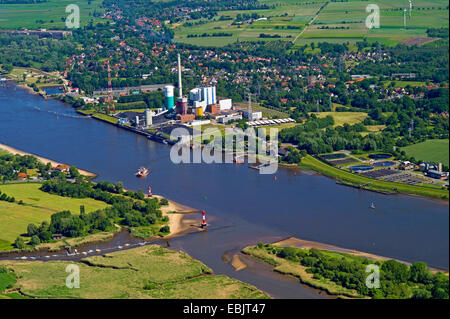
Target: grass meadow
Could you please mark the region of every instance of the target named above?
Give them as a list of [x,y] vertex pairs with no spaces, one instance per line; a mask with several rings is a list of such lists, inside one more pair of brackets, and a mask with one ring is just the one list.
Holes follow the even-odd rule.
[[[103,202],[94,200],[89,198],[83,199],[79,199],[59,196],[46,193],[39,190],[41,183],[19,183],[17,184],[10,184],[0,185],[0,191],[15,198],[16,202],[12,203],[4,201],[0,201],[0,250],[7,250],[12,249],[11,243],[20,235],[26,233],[28,224],[32,223],[39,224],[45,221],[50,221],[50,217],[53,213],[65,210],[69,210],[75,214],[79,213],[80,206],[84,205],[87,213],[89,212],[104,208],[108,205]],[[24,204],[20,206],[17,202],[22,200]]]
[[34,298],[103,298],[111,299],[122,298],[169,298],[173,299],[184,298],[188,299],[235,298],[253,299],[258,298],[268,298],[267,295],[254,287],[223,275],[217,276],[212,274],[212,270],[199,261],[193,259],[185,253],[170,250],[154,245],[116,252],[105,255],[86,258],[75,264],[80,267],[80,289],[68,289],[65,283],[67,275],[65,270],[68,265],[75,262],[50,261],[46,262],[0,261],[0,265],[4,265],[13,269],[18,278],[14,288],[19,288],[21,293]]
[[434,162],[440,162],[447,166],[449,165],[449,139],[434,139],[432,140],[428,140],[424,142],[412,145],[402,148],[408,156],[412,156],[419,160]]

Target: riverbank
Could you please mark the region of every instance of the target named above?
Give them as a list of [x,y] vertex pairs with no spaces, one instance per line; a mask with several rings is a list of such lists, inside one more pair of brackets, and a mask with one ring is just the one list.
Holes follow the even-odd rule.
[[[6,294],[19,290],[20,294],[30,298],[47,299],[61,298],[104,299],[142,299],[146,298],[169,299],[230,299],[268,299],[269,295],[251,285],[224,275],[215,275],[211,269],[201,262],[182,252],[170,250],[156,245],[151,245],[99,256],[86,257],[77,262],[71,261],[0,261],[0,265],[6,266],[13,277],[11,288],[0,292]],[[79,289],[71,289],[66,286],[66,267],[74,264],[78,266],[82,275],[82,281]]]
[[362,298],[355,289],[347,289],[336,284],[330,281],[323,281],[317,278],[316,279],[312,273],[307,272],[307,267],[303,266],[297,262],[278,257],[274,254],[267,252],[264,247],[260,248],[257,246],[248,246],[243,249],[242,253],[264,262],[273,267],[273,271],[277,272],[283,275],[292,277],[298,279],[299,283],[307,286],[311,288],[326,292],[327,295],[339,298]]
[[[187,233],[198,232],[204,231],[205,229],[201,228],[201,219],[199,218],[196,219],[192,218],[188,219],[187,217],[193,215],[201,213],[200,210],[192,208],[188,206],[175,202],[171,200],[168,200],[168,205],[162,206],[161,209],[163,216],[167,216],[169,220],[168,226],[170,227],[170,233],[162,238],[167,239],[180,236]],[[159,195],[155,195],[151,196],[160,199],[164,198]]]
[[[322,250],[334,251],[343,253],[351,255],[357,257],[366,258],[375,261],[380,261],[395,260],[399,262],[404,264],[411,265],[411,263],[397,259],[387,257],[373,254],[345,248],[340,247],[329,244],[318,242],[305,240],[294,237],[290,237],[274,242],[273,241],[272,245],[280,247],[292,247],[297,248],[308,249],[314,248]],[[444,268],[434,268],[430,267],[431,270],[436,272],[438,271],[442,271],[447,274],[449,273],[449,270]]]
[[[51,163],[52,167],[56,167],[59,165],[68,165],[63,163],[58,162],[39,156],[35,154],[28,153],[14,148],[1,143],[0,144],[0,149],[4,150],[15,155],[18,154],[23,156],[24,155],[28,155],[36,157],[36,158],[44,164]],[[84,176],[89,177],[96,178],[98,175],[89,171],[81,169],[78,168],[79,173]]]
[[[242,253],[263,261],[273,267],[273,271],[296,278],[305,285],[324,291],[329,295],[348,298],[399,298],[403,299],[413,298],[418,292],[422,296],[427,295],[426,299],[434,298],[441,299],[448,299],[448,270],[439,270],[431,268],[423,263],[410,263],[376,255],[326,244],[290,237],[270,244],[259,243],[258,245],[245,247]],[[367,268],[372,263],[378,267],[384,285],[375,289],[368,289],[366,279]],[[423,278],[433,278],[435,287],[431,289],[428,279],[423,280],[413,274],[420,270],[423,274]],[[434,289],[441,289],[441,285],[447,288],[442,294],[436,294]]]
[[411,195],[422,196],[428,198],[439,199],[445,201],[448,205],[449,195],[449,191],[447,190],[424,186],[412,185],[369,178],[364,176],[344,171],[328,165],[315,158],[310,155],[308,155],[301,160],[300,168],[305,169],[312,169],[324,175],[332,178],[345,185],[367,190],[388,194],[392,194],[401,193]]
[[[7,183],[2,185],[1,191],[14,198],[15,202],[0,201],[0,221],[6,218],[6,223],[2,224],[7,227],[2,231],[0,226],[0,251],[3,256],[10,253],[17,255],[22,251],[13,248],[13,241],[27,232],[27,227],[30,223],[39,224],[44,221],[49,221],[50,215],[63,210],[70,210],[76,214],[80,206],[84,206],[87,212],[97,209],[101,209],[107,207],[105,203],[88,198],[80,199],[49,194],[40,190],[41,182],[35,180],[34,183]],[[179,236],[183,234],[204,231],[200,226],[202,221],[198,218],[185,219],[186,215],[199,213],[200,211],[167,199],[167,205],[162,205],[160,209],[163,215],[168,221],[161,226],[168,225],[170,229],[169,235],[154,236],[149,235],[141,238],[147,239],[170,238]],[[22,252],[31,253],[37,251],[50,252],[63,251],[69,247],[74,248],[112,240],[116,233],[120,231],[121,226],[114,230],[107,232],[101,232],[81,237],[64,239],[49,243],[45,243],[32,247],[28,247]],[[33,156],[43,163],[50,163],[54,167],[62,164],[61,163],[13,148],[0,143],[0,150],[13,154]],[[96,174],[83,170],[78,170],[82,175],[94,178]],[[164,197],[156,195],[152,195],[160,201]]]
[[[108,207],[106,203],[89,198],[82,198],[62,197],[58,195],[46,193],[40,190],[42,183],[18,183],[0,185],[0,192],[4,193],[15,198],[15,202],[0,201],[0,256],[6,256],[10,254],[14,257],[21,256],[20,253],[35,257],[50,252],[65,252],[67,248],[92,247],[99,243],[112,241],[116,235],[122,231],[130,231],[134,228],[127,229],[118,225],[107,232],[98,232],[84,236],[64,239],[40,244],[21,251],[13,248],[13,243],[16,238],[22,236],[24,240],[30,239],[24,235],[27,231],[27,226],[31,223],[38,225],[44,221],[49,222],[52,214],[65,210],[69,210],[76,214],[83,205],[87,213]],[[185,218],[189,215],[199,214],[199,211],[184,205],[168,200],[168,205],[162,205],[160,209],[163,216],[167,216],[168,222],[161,224],[170,226],[170,233],[165,236],[149,235],[141,238],[147,240],[167,239],[191,233],[203,231],[200,227],[201,221],[200,217]],[[154,195],[159,201],[164,197]],[[142,237],[136,237],[137,241]]]

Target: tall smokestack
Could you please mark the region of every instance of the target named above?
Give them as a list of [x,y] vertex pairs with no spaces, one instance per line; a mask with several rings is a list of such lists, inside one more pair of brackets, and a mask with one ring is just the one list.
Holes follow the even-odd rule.
[[181,62],[180,55],[178,52],[178,80],[179,94],[179,98],[182,98],[182,84],[181,67]]

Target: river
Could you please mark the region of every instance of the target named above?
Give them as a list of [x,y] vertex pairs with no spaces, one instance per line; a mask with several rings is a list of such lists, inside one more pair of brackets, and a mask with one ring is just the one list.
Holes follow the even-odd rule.
[[[192,207],[206,210],[208,221],[215,230],[171,240],[171,246],[184,251],[208,265],[218,274],[225,274],[269,290],[271,283],[263,283],[263,279],[249,269],[237,272],[222,260],[222,255],[225,251],[238,250],[244,246],[262,241],[272,241],[289,236],[326,243],[408,261],[425,261],[431,266],[449,268],[449,204],[423,198],[403,195],[385,195],[338,185],[331,179],[314,173],[280,168],[275,175],[261,175],[246,165],[224,164],[173,164],[169,157],[170,149],[167,145],[156,143],[138,135],[96,120],[79,116],[70,106],[51,99],[44,99],[12,84],[0,87],[0,143],[61,162],[65,162],[98,174],[98,180],[122,181],[127,188],[146,190],[150,184],[153,192]],[[150,167],[150,175],[145,179],[138,179],[133,175],[139,166]],[[286,297],[284,287],[273,290],[273,295]],[[311,297],[310,290],[304,289],[294,297]],[[376,210],[369,209],[370,202],[375,202]]]

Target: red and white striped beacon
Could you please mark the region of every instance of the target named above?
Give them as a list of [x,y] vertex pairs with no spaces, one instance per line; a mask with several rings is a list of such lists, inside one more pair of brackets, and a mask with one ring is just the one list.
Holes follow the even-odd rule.
[[203,209],[202,214],[202,223],[201,228],[205,228],[207,226],[206,221],[205,211]]
[[152,197],[151,187],[149,185],[148,190],[148,197]]

